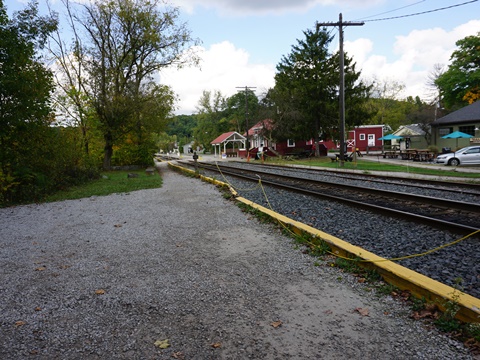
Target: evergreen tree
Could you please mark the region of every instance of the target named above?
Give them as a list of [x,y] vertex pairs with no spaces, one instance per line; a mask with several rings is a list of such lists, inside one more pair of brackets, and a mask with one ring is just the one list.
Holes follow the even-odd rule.
[[[297,45],[292,46],[292,52],[283,58],[277,66],[277,73],[275,77],[275,86],[269,94],[276,106],[275,123],[275,137],[280,140],[284,140],[288,138],[299,139],[313,139],[317,145],[320,138],[334,138],[338,132],[339,120],[339,54],[330,54],[328,48],[333,38],[325,28],[304,31],[305,39],[297,41]],[[359,79],[360,73],[355,71],[355,64],[345,55],[345,100],[347,125],[360,125],[369,115],[364,104],[369,94],[369,87],[363,84]],[[318,155],[318,145],[315,153]]]

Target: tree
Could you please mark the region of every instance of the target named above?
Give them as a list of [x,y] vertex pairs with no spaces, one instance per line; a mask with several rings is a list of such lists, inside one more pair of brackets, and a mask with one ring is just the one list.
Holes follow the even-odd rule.
[[384,124],[389,125],[393,128],[397,126],[402,120],[404,116],[401,114],[395,113],[397,102],[401,100],[400,95],[405,88],[406,85],[393,79],[382,79],[374,78],[372,82],[372,87],[371,98],[376,100],[369,103],[376,115],[371,120],[373,124]]
[[450,110],[454,110],[480,99],[480,32],[476,35],[468,36],[456,42],[458,49],[454,51],[451,57],[451,63],[446,71],[436,79],[435,84],[439,87],[444,105]]
[[41,177],[51,176],[48,171],[50,167],[54,165],[50,158],[41,159],[42,155],[51,151],[54,145],[52,141],[56,135],[49,126],[52,120],[51,116],[50,97],[54,85],[51,72],[43,65],[39,51],[44,47],[48,34],[55,30],[58,20],[54,17],[42,17],[38,15],[37,3],[33,2],[29,3],[25,9],[15,14],[12,21],[8,17],[2,0],[0,0],[0,202],[9,201],[21,201],[38,191],[36,185]]
[[[283,56],[281,61],[277,66],[277,73],[275,77],[275,88],[269,93],[277,108],[277,114],[274,119],[275,123],[276,137],[281,140],[288,138],[307,139],[314,139],[316,146],[316,154],[319,155],[318,142],[320,137],[331,138],[338,132],[339,76],[339,54],[330,55],[328,48],[333,38],[325,28],[321,29],[317,28],[313,30],[304,30],[305,40],[297,40],[297,45],[292,46],[292,51],[288,56]],[[347,124],[357,124],[362,122],[368,115],[362,107],[364,102],[368,97],[369,88],[359,80],[360,73],[355,72],[355,64],[345,55],[345,99]]]
[[194,129],[194,135],[195,141],[202,145],[206,148],[210,147],[210,142],[218,136],[223,133],[230,130],[230,124],[225,116],[226,100],[220,91],[217,90],[213,92],[204,90],[197,106],[197,116],[196,114],[197,125]]
[[[103,135],[104,145],[103,168],[110,169],[114,145],[127,134],[138,131],[140,119],[144,118],[145,102],[149,104],[147,108],[151,111],[154,103],[148,100],[155,95],[149,92],[153,89],[154,77],[159,70],[168,66],[189,64],[197,60],[195,54],[186,50],[191,44],[197,44],[184,24],[179,22],[179,10],[165,5],[161,11],[160,5],[164,3],[159,0],[100,0],[81,5],[81,12],[70,10],[70,25],[75,24],[74,54],[78,54],[76,61],[82,62],[83,73],[80,87],[87,95],[89,103],[94,110]],[[63,1],[69,10],[71,5],[68,0]],[[166,104],[161,104],[162,112]]]
[[258,99],[253,90],[247,88],[238,92],[227,99],[227,109],[228,117],[234,129],[240,133],[245,133],[249,130],[244,128],[247,126],[250,127],[256,123],[258,118],[257,114],[258,112]]

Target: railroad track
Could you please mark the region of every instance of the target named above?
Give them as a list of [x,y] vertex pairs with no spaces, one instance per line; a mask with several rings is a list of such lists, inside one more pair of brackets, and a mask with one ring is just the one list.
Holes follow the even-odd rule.
[[[321,181],[303,176],[296,176],[287,171],[287,174],[272,173],[267,167],[254,166],[254,168],[236,167],[221,164],[201,163],[197,165],[204,171],[220,172],[226,176],[231,176],[254,182],[261,181],[265,186],[270,186],[329,200],[343,203],[353,207],[361,208],[387,216],[398,217],[448,231],[453,233],[465,235],[470,234],[480,228],[480,207],[479,202],[468,202],[396,191],[378,189],[370,186],[360,186],[331,181]],[[477,196],[480,200],[480,195],[475,186],[468,186],[468,190],[460,188],[455,191],[462,193],[468,192],[472,196]],[[182,162],[186,165],[193,166],[190,162]],[[442,187],[449,187],[448,183],[443,183]],[[422,187],[428,186],[423,182]],[[408,185],[413,187],[413,182]],[[438,186],[441,182],[435,182]],[[430,183],[428,187],[433,187]],[[447,190],[451,192],[452,188]],[[386,183],[385,179],[381,180]]]
[[[353,174],[346,172],[340,172],[323,168],[319,169],[287,166],[267,164],[257,165],[259,164],[251,164],[251,167],[281,169],[287,172],[293,172],[297,174],[304,173],[318,173],[325,177],[325,176],[329,176],[335,179],[339,179],[356,181],[360,178],[366,180],[370,183],[389,184],[401,186],[435,190],[443,190],[454,193],[478,195],[480,197],[480,182],[463,182],[447,181],[419,178],[401,178],[393,176],[388,176],[372,174]],[[244,167],[245,163],[237,162]],[[230,162],[231,164],[235,164],[235,162]]]

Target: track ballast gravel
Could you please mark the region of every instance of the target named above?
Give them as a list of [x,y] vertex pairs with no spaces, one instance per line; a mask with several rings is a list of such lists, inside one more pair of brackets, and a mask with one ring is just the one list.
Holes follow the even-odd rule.
[[[472,359],[463,346],[421,322],[410,320],[408,309],[391,297],[380,297],[339,269],[313,265],[315,260],[306,255],[276,229],[249,217],[211,185],[171,172],[162,165],[163,188],[86,199],[0,209],[0,290],[1,312],[0,359],[361,359]],[[155,346],[155,342],[168,339],[169,346],[166,350]]]
[[[448,246],[427,255],[409,258],[410,255],[419,254],[453,243],[464,236],[423,225],[349,206],[336,202],[274,188],[270,186],[261,187],[228,175],[226,179],[243,197],[297,221],[307,224],[387,259],[393,258],[408,257],[397,262],[401,265],[445,284],[462,290],[469,295],[480,298],[480,256],[477,237],[470,237],[452,246]],[[450,200],[478,203],[478,196],[452,193],[447,196]],[[334,174],[322,175],[320,171],[310,172],[299,169],[303,177],[309,176],[319,180],[333,181]],[[398,191],[398,186],[387,184],[372,184],[368,184],[384,190]],[[271,166],[268,172],[289,173],[296,169],[275,169]],[[436,191],[417,189],[418,194],[434,196]],[[241,163],[229,163],[229,166],[243,167],[252,165]],[[348,184],[355,181],[338,178],[334,181]],[[219,176],[211,171],[210,176]],[[415,188],[409,187],[405,190],[411,191]],[[446,191],[441,192],[444,196]]]

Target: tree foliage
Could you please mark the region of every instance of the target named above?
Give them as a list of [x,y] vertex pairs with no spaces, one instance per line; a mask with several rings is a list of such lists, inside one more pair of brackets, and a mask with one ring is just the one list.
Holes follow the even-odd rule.
[[44,47],[48,34],[56,28],[58,20],[54,17],[40,17],[36,2],[29,3],[24,10],[16,13],[11,21],[8,17],[3,1],[0,0],[0,203],[20,202],[29,199],[37,199],[56,186],[65,182],[66,172],[71,165],[68,152],[62,150],[60,145],[65,139],[62,134],[49,126],[52,120],[50,102],[50,95],[54,86],[51,72],[46,69],[38,52]]
[[[275,77],[275,86],[268,95],[276,108],[274,119],[277,139],[284,140],[288,138],[299,139],[314,139],[316,144],[320,138],[334,138],[338,131],[339,119],[338,113],[339,95],[339,53],[331,55],[328,49],[333,38],[325,28],[304,31],[305,39],[297,40],[297,44],[292,46],[291,53],[282,57],[281,61],[277,66],[277,73]],[[347,125],[357,125],[362,123],[369,115],[363,105],[369,94],[369,88],[360,79],[360,73],[355,70],[355,65],[351,59],[345,56],[345,102]]]
[[[75,37],[72,47],[76,62],[81,62],[82,75],[79,79],[78,91],[86,94],[89,104],[95,113],[104,142],[103,168],[110,168],[114,147],[128,135],[135,134],[138,140],[151,138],[139,132],[147,123],[151,124],[156,119],[157,131],[165,130],[166,126],[165,118],[173,108],[174,95],[164,87],[154,86],[154,78],[158,71],[167,66],[187,64],[195,60],[195,55],[185,51],[191,44],[196,44],[185,24],[179,22],[179,9],[167,6],[159,7],[164,3],[159,0],[102,0],[81,5],[81,11],[73,11],[68,0],[63,0],[70,15],[70,25],[74,31]],[[61,50],[53,53],[62,54]]]
[[257,97],[252,89],[246,88],[227,98],[227,115],[231,125],[230,130],[234,130],[240,133],[245,133],[249,130],[245,127],[251,128],[255,123],[257,123],[259,107],[259,102]]
[[435,83],[439,87],[443,103],[446,108],[453,110],[464,106],[469,103],[472,103],[480,99],[480,32],[476,35],[468,36],[456,42],[458,49],[454,51],[451,57],[451,63],[446,71],[437,78]]
[[224,132],[229,131],[230,127],[230,123],[225,116],[226,103],[226,99],[219,90],[212,93],[211,91],[204,90],[198,102],[196,119],[197,123],[194,129],[193,134],[195,141],[198,145],[202,145],[206,149],[210,149],[210,142]]

